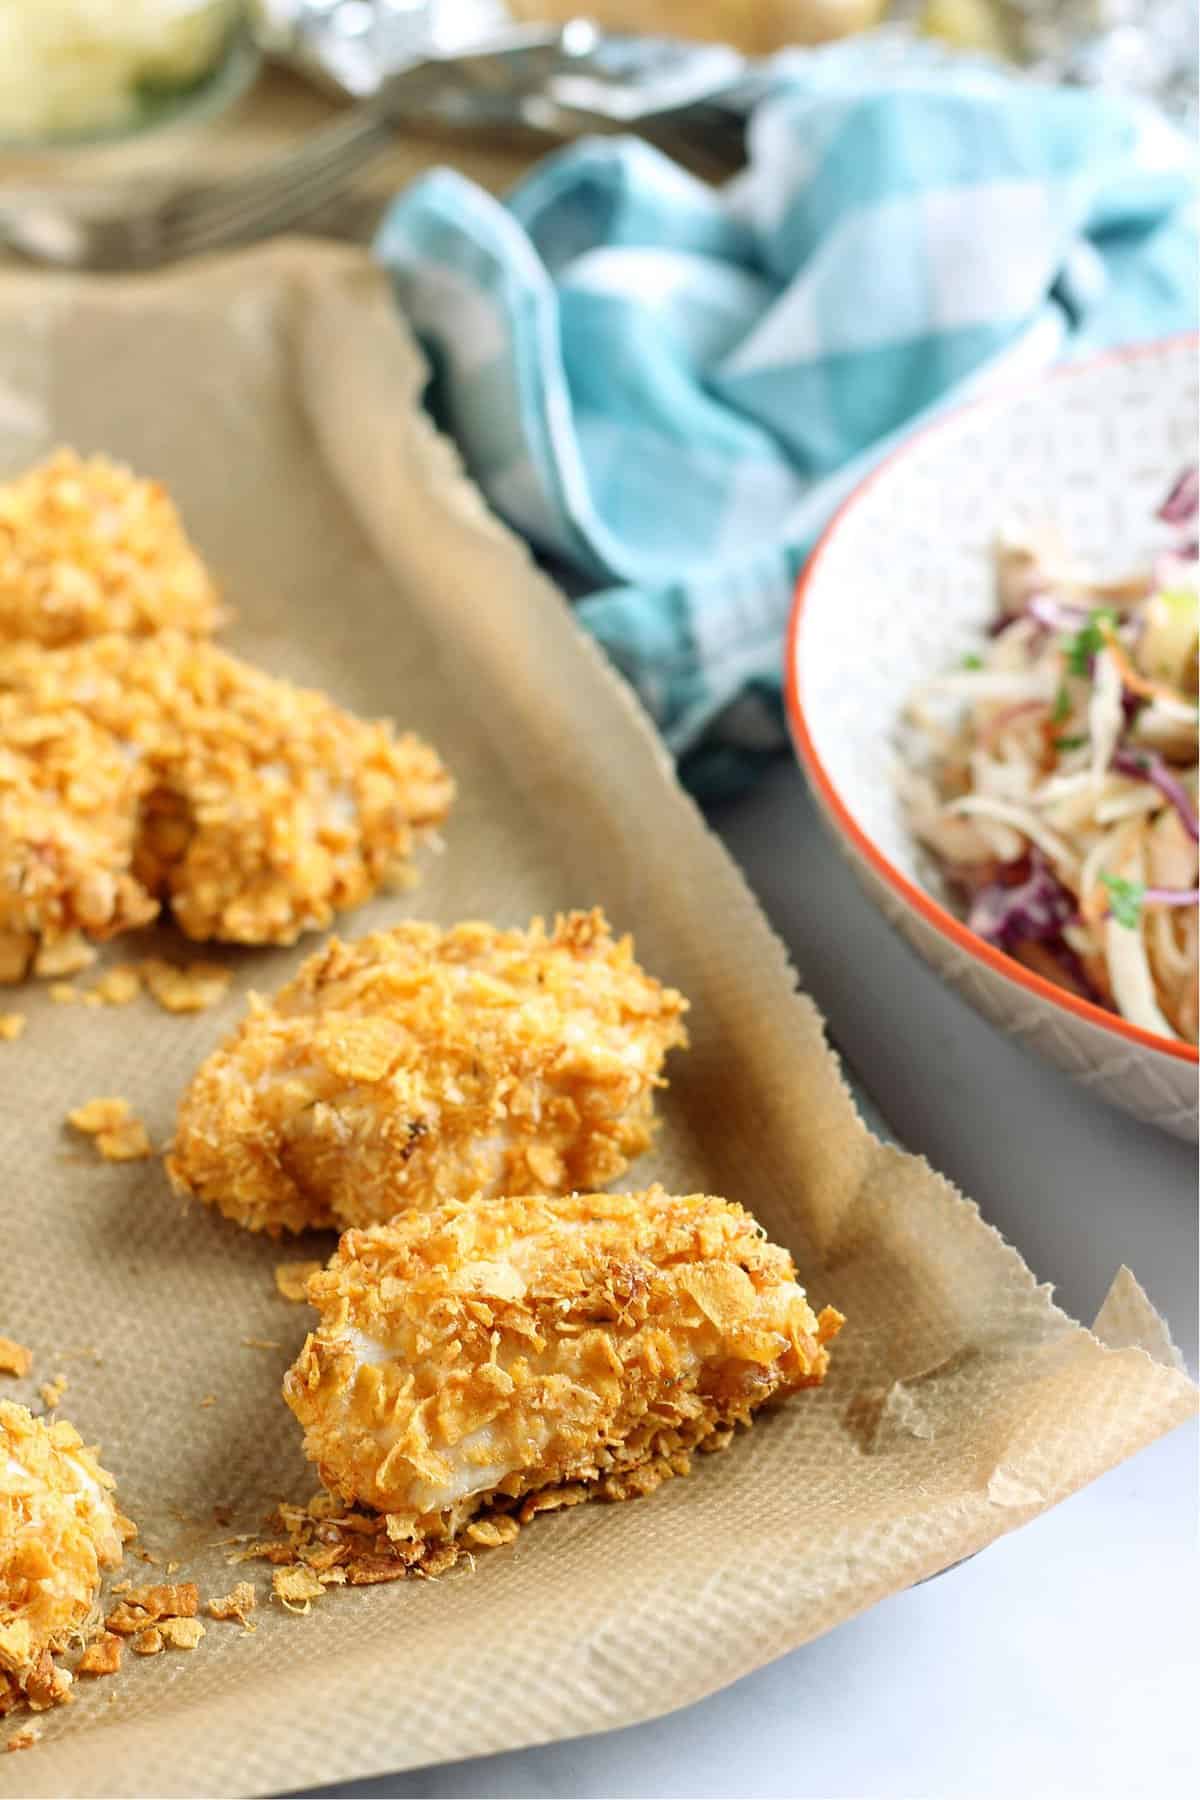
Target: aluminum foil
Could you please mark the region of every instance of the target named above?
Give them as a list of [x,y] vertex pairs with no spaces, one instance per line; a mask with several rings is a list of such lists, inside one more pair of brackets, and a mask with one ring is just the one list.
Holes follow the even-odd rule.
[[1041,79],[1138,95],[1158,103],[1175,118],[1194,121],[1197,113],[1197,64],[1200,53],[1200,13],[1195,0],[935,0],[896,0],[891,17],[917,28],[935,22],[965,49],[1002,51]]
[[[1161,104],[1173,117],[1194,123],[1197,113],[1198,8],[1195,0],[894,0],[884,32],[893,38],[933,27],[967,53],[1002,53],[1038,78],[1140,95]],[[511,21],[505,0],[250,0],[266,48],[328,85],[359,97],[374,91],[385,74],[432,50],[450,51],[486,37]]]

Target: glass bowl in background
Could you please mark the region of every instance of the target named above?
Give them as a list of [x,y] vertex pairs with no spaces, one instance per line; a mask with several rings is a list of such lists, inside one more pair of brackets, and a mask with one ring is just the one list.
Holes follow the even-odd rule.
[[115,142],[183,119],[200,117],[226,106],[247,87],[259,62],[242,0],[0,0],[0,149],[37,151]]

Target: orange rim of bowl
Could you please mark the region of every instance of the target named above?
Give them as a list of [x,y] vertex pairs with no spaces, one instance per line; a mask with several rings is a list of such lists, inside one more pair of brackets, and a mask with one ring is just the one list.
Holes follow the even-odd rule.
[[[940,934],[1006,980],[1120,1038],[1184,1062],[1200,1063],[1200,1052],[1195,1046],[1148,1031],[1040,976],[983,939],[904,874],[884,855],[859,825],[840,796],[818,752],[806,718],[799,690],[800,649],[804,609],[828,548],[865,495],[923,439],[956,427],[964,417],[1005,397],[997,390],[954,408],[917,430],[887,455],[841,503],[820,536],[797,581],[786,637],[785,694],[787,714],[797,756],[838,828],[860,856],[886,884]],[[1050,379],[1068,379],[1109,362],[1164,355],[1184,344],[1200,345],[1200,333],[1184,332],[1149,342],[1116,348],[1080,363],[1061,366],[1013,389],[1014,395]]]

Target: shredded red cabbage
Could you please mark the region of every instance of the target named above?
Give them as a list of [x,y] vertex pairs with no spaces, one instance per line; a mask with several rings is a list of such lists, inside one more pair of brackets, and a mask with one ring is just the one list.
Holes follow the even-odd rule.
[[1193,465],[1184,469],[1158,510],[1157,517],[1165,523],[1173,525],[1185,525],[1195,520],[1200,513],[1200,467]]
[[1155,786],[1174,807],[1188,835],[1195,841],[1200,842],[1200,821],[1188,791],[1180,780],[1171,770],[1159,753],[1148,749],[1126,747],[1116,750],[1111,764],[1115,770],[1132,778],[1144,780]]
[[1029,876],[1013,885],[994,880],[981,887],[973,897],[967,919],[968,928],[998,947],[1006,950],[1023,941],[1050,942],[1060,937],[1063,927],[1075,918],[1075,902],[1069,891],[1059,882],[1042,853],[1035,848],[1031,853]]

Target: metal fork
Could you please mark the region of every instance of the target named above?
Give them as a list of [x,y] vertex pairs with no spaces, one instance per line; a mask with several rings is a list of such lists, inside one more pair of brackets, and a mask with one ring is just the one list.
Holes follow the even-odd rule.
[[398,125],[420,115],[519,116],[521,97],[542,87],[551,73],[592,52],[597,34],[579,21],[555,29],[517,28],[459,55],[422,57],[390,76],[370,99],[357,104],[345,118],[312,133],[298,149],[272,159],[251,176],[193,184],[160,181],[131,200],[128,193],[108,192],[89,207],[85,198],[68,209],[59,196],[26,197],[0,204],[0,232],[9,248],[30,259],[59,266],[105,271],[146,269],[281,232],[312,216],[344,190],[352,176],[386,148]]
[[737,74],[731,66],[677,71],[668,51],[665,76],[640,83],[623,75],[619,59],[606,71],[601,51],[612,44],[581,18],[557,28],[514,28],[457,54],[421,57],[389,76],[369,99],[358,103],[344,118],[313,133],[298,149],[273,159],[253,175],[202,184],[158,183],[138,196],[109,192],[90,205],[78,199],[68,208],[59,197],[26,196],[0,204],[0,233],[10,249],[38,263],[94,271],[144,270],[271,235],[311,219],[344,193],[353,175],[386,148],[399,124],[434,121],[443,125],[521,125],[562,137],[581,132],[633,129],[712,176],[728,174],[738,159],[740,122],[700,98]]

